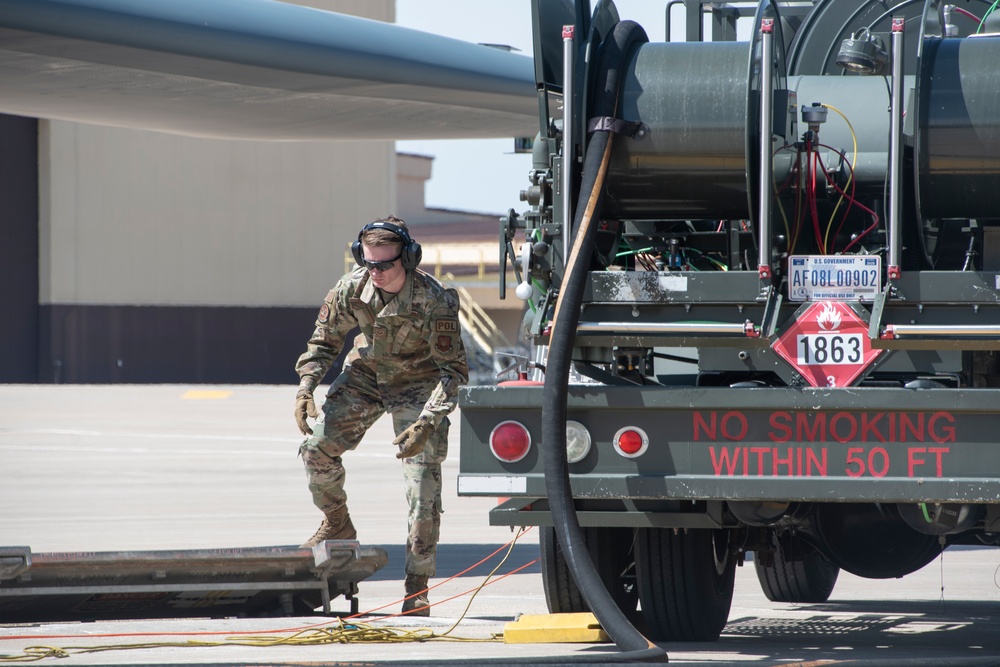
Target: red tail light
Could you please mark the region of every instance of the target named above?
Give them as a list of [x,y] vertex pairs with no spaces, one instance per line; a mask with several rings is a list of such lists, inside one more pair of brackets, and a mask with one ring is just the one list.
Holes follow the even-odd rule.
[[649,440],[645,432],[637,427],[628,426],[621,429],[617,432],[614,438],[613,443],[615,450],[624,457],[629,458],[635,458],[643,454],[648,447]]
[[515,421],[504,421],[497,425],[492,431],[489,438],[489,445],[492,452],[498,460],[511,463],[519,461],[527,455],[531,445],[530,434],[523,425]]

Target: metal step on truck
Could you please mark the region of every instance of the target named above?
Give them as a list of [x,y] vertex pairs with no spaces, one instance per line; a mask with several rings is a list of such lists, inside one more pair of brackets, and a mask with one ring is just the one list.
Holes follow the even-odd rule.
[[894,578],[915,572],[954,544],[997,545],[1000,533],[1000,14],[997,2],[822,0],[760,3],[675,0],[664,7],[667,41],[656,42],[611,3],[533,1],[534,52],[540,115],[524,211],[511,210],[500,224],[501,257],[515,268],[515,296],[526,300],[523,334],[534,350],[515,379],[462,390],[459,495],[504,497],[488,518],[493,525],[539,526],[545,593],[551,612],[586,611],[591,605],[575,579],[557,513],[557,498],[566,495],[594,569],[625,617],[643,620],[652,640],[713,641],[727,624],[736,569],[749,553],[766,597],[785,602],[826,601],[841,570],[869,578]]

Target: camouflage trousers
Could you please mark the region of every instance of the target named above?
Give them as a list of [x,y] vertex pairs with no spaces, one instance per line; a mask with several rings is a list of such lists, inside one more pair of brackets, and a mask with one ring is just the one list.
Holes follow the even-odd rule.
[[[300,447],[299,453],[303,460],[314,504],[325,514],[346,505],[347,495],[344,488],[346,474],[341,455],[356,448],[369,428],[387,412],[385,404],[378,394],[353,385],[342,376],[334,383],[322,408],[321,418],[313,427],[313,435],[306,438]],[[408,505],[408,532],[405,555],[405,573],[420,576],[436,576],[436,550],[440,532],[441,498],[441,463],[447,456],[449,422],[446,417],[431,436],[423,453],[415,457],[402,460],[404,490]],[[417,419],[424,404],[396,406],[392,408],[393,430],[398,435]],[[389,442],[376,444],[394,456],[398,449]]]

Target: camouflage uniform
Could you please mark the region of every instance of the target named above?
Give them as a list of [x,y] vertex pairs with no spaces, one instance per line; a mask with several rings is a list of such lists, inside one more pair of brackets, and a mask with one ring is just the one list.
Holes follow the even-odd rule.
[[364,267],[344,276],[325,298],[306,352],[295,363],[303,386],[314,391],[343,348],[347,334],[356,326],[361,330],[340,374],[333,382],[322,407],[322,415],[300,448],[315,505],[325,514],[346,505],[345,472],[341,457],[344,452],[355,449],[368,429],[386,412],[392,413],[394,431],[398,435],[422,416],[436,426],[422,454],[403,460],[405,490],[409,508],[405,570],[408,575],[434,576],[441,508],[441,463],[447,456],[449,420],[447,416],[456,406],[459,387],[468,382],[468,364],[458,321],[459,295],[421,270],[407,271],[403,288],[385,305]]

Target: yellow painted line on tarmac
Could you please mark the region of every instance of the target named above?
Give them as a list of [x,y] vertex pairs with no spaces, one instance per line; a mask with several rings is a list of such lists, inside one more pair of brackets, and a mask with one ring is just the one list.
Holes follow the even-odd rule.
[[224,399],[230,397],[233,392],[229,390],[188,390],[182,395],[181,399]]

